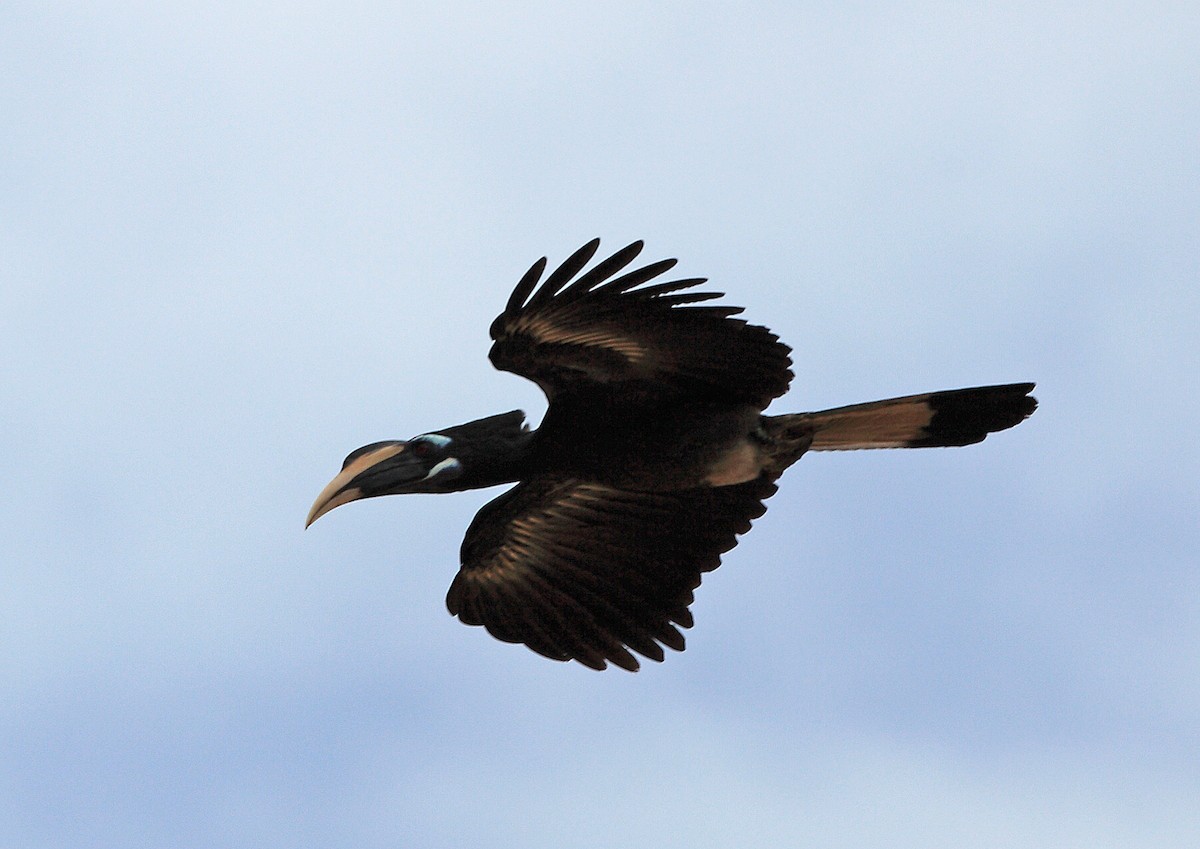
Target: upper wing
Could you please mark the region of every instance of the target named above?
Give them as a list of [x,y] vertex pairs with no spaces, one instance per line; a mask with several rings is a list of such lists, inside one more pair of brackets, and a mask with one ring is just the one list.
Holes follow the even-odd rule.
[[705,281],[701,277],[643,286],[675,265],[676,259],[662,260],[615,277],[641,252],[641,241],[629,245],[573,280],[598,250],[599,240],[593,240],[574,253],[535,290],[547,264],[544,257],[532,266],[516,286],[503,313],[494,320],[490,332],[494,343],[489,356],[495,366],[535,380],[551,400],[559,392],[592,388],[599,384],[641,384],[641,391],[695,396],[755,404],[760,409],[786,391],[791,378],[789,348],[767,329],[732,317],[743,310],[733,306],[693,306],[700,302],[722,297],[722,292],[682,292]]
[[447,594],[447,609],[468,625],[483,625],[500,640],[523,643],[540,654],[559,660],[576,660],[598,670],[610,662],[632,671],[639,667],[630,649],[659,662],[664,658],[661,644],[682,652],[685,642],[678,628],[693,625],[689,607],[702,573],[717,568],[722,553],[736,546],[736,536],[750,529],[750,521],[766,512],[762,502],[777,489],[767,477],[735,486],[657,493],[634,493],[568,479],[541,477],[522,483],[485,505],[470,525],[462,546],[462,566]]

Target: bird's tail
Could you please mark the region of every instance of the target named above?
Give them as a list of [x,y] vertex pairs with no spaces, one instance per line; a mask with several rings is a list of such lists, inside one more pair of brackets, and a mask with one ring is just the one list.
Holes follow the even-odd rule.
[[990,433],[1014,427],[1034,412],[1037,400],[1029,395],[1035,386],[1032,382],[934,392],[859,404],[810,413],[764,417],[764,429],[768,436],[786,444],[811,434],[811,442],[805,450],[837,450],[958,446],[980,442]]

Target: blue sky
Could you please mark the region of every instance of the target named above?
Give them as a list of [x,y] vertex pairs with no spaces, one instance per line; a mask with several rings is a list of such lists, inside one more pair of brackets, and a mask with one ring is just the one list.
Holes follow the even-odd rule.
[[[1200,840],[1200,581],[1196,434],[1200,247],[1200,13],[1187,3],[911,4],[437,4],[11,3],[0,12],[0,475],[4,481],[0,617],[0,845],[27,847],[725,847],[730,845],[1176,847]],[[301,530],[308,506],[351,448],[521,407],[537,419],[545,407],[535,386],[489,368],[486,329],[517,278],[538,255],[560,259],[593,235],[612,248],[643,237],[648,259],[674,255],[794,347],[796,381],[777,413],[982,383],[1037,379],[1042,408],[1025,426],[968,449],[809,456],[787,474],[765,517],[699,590],[687,652],[633,675],[552,663],[452,621],[442,606],[464,528],[490,492],[363,501]]]

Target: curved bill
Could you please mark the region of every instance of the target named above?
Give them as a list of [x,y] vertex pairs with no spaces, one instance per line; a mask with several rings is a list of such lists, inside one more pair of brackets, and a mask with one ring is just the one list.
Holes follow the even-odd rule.
[[356,457],[344,467],[329,483],[318,496],[308,514],[305,525],[306,528],[326,513],[343,504],[366,497],[385,493],[378,491],[365,491],[359,479],[365,477],[382,464],[400,455],[408,444],[404,442],[387,442]]

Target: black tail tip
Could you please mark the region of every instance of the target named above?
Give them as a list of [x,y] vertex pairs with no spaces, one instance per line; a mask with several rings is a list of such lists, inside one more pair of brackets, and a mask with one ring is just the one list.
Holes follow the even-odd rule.
[[988,434],[1017,426],[1037,409],[1037,399],[1031,396],[1035,383],[1024,383],[979,387],[933,393],[927,402],[934,415],[924,429],[926,435],[911,442],[911,447],[960,446],[981,442]]

